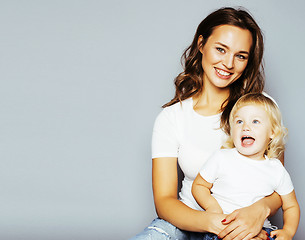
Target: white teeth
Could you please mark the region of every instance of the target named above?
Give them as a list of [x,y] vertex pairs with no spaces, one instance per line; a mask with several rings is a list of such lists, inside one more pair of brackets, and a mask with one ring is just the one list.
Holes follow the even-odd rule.
[[225,76],[229,76],[231,74],[229,73],[219,69],[216,69],[216,71],[220,74]]

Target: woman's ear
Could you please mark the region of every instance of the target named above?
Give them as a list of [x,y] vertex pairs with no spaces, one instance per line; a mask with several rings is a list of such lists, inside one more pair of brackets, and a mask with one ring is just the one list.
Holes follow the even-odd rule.
[[202,46],[203,40],[204,40],[202,35],[201,34],[198,38],[197,45],[198,49],[202,54],[203,52],[203,44]]

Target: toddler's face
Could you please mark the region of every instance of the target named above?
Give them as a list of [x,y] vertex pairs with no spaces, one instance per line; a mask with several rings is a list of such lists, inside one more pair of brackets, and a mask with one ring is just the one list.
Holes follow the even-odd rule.
[[246,105],[237,110],[234,116],[233,121],[231,127],[231,136],[233,140],[235,146],[239,153],[245,156],[255,160],[264,160],[264,153],[267,148],[271,138],[273,137],[272,132],[272,128],[270,120],[268,114],[262,106],[253,104],[255,105]]

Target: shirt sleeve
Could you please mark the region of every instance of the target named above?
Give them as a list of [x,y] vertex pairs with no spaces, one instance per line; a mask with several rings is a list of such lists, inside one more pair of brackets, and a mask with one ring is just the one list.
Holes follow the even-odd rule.
[[209,158],[208,159],[201,168],[199,172],[199,173],[201,176],[203,178],[208,182],[213,184],[218,176],[219,170],[219,162],[221,159],[221,155],[219,151],[218,151]]
[[165,108],[158,116],[155,121],[152,137],[152,158],[167,157],[178,157],[178,152],[179,146],[177,134],[177,128],[174,114],[170,112]]
[[282,175],[279,184],[275,190],[279,195],[285,195],[291,193],[294,189],[294,187],[291,179],[289,174],[286,169],[282,166],[281,165],[282,169]]
[[262,92],[262,94],[266,97],[270,99],[275,103],[277,107],[279,107],[277,101],[276,103],[275,99],[265,92]]

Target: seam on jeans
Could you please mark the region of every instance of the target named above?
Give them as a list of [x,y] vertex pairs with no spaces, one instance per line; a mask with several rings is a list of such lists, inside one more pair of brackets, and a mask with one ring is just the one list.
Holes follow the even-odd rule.
[[151,229],[161,233],[168,237],[170,237],[170,235],[162,229],[161,228],[149,226],[148,229]]

